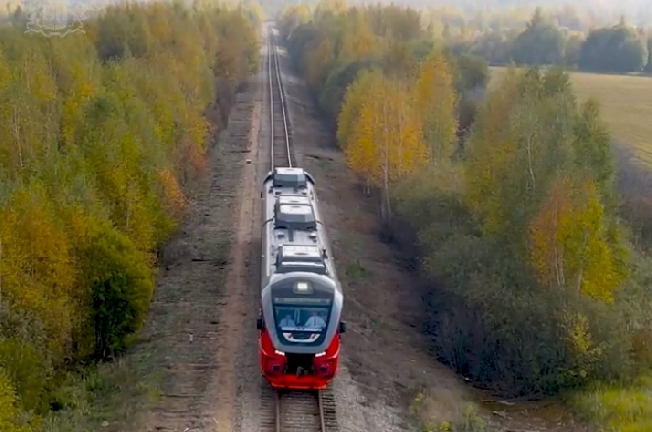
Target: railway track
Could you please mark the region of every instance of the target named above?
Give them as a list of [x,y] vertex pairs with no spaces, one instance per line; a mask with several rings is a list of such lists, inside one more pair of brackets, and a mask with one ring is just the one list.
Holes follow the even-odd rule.
[[269,44],[268,69],[268,80],[270,107],[271,143],[271,159],[272,169],[275,167],[292,167],[296,166],[288,124],[287,108],[278,56],[274,39],[273,32],[270,30],[268,37]]
[[330,387],[320,391],[279,391],[272,389],[266,381],[262,380],[262,415],[261,419],[263,432],[334,432],[338,431],[334,395]]
[[[336,406],[333,390],[329,387],[320,391],[276,391],[265,380],[261,379],[261,431],[268,432],[337,432]],[[268,49],[267,68],[269,92],[271,139],[271,168],[278,167],[295,167],[296,163],[289,130],[287,109],[278,55],[272,31],[268,35]]]

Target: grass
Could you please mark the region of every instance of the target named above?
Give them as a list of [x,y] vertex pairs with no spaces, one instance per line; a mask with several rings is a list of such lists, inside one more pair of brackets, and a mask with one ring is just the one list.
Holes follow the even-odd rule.
[[617,386],[598,385],[581,393],[573,395],[570,399],[570,403],[583,418],[596,422],[607,431],[622,432],[647,432],[652,431],[652,377],[645,377],[625,388]]
[[[628,75],[613,75],[579,72],[570,72],[571,80],[578,97],[583,100],[591,96],[595,97],[600,101],[602,113],[612,135],[617,141],[630,147],[641,162],[652,167],[652,77]],[[501,67],[491,67],[492,81],[506,70]]]
[[161,398],[160,386],[165,374],[159,367],[166,352],[159,349],[143,349],[138,346],[141,341],[134,336],[130,343],[130,353],[110,362],[103,362],[69,374],[57,389],[56,398],[63,406],[61,410],[52,413],[43,420],[43,432],[85,432],[92,431],[117,432],[125,430],[129,427],[140,424],[146,414]]
[[368,279],[372,276],[370,271],[364,267],[360,264],[359,260],[354,261],[356,262],[351,262],[347,264],[346,271],[346,275],[353,279]]
[[161,377],[146,358],[137,359],[126,357],[111,363],[106,363],[87,369],[83,375],[71,373],[58,390],[57,397],[65,406],[62,410],[52,413],[43,420],[43,432],[86,432],[92,430],[103,430],[109,432],[121,431],[124,424],[133,424],[136,417],[145,412],[160,397],[159,384]]
[[415,395],[409,407],[409,412],[416,423],[419,432],[485,432],[487,428],[485,421],[480,415],[478,408],[473,402],[468,402],[458,408],[452,418],[443,420],[433,413],[432,404],[437,402],[433,396],[428,394],[427,390],[423,389],[415,390]]

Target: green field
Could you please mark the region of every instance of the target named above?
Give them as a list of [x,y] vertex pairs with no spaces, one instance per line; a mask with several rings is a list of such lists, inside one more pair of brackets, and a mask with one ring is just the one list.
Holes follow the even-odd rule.
[[[583,99],[593,96],[600,101],[603,117],[608,124],[612,136],[618,141],[626,144],[632,148],[640,160],[646,164],[652,166],[652,77],[619,75],[612,75],[577,72],[571,72],[571,81],[579,97]],[[491,67],[492,78],[498,77],[507,69],[499,67]]]

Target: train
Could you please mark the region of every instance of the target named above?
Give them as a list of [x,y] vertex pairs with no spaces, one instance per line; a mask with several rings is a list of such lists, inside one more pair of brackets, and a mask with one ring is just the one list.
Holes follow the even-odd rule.
[[319,211],[314,178],[302,168],[276,167],[264,179],[261,193],[262,209],[261,306],[258,319],[260,365],[263,376],[274,389],[299,390],[323,390],[337,374],[341,336],[346,330],[346,323],[341,319],[343,304],[343,295],[323,222]]

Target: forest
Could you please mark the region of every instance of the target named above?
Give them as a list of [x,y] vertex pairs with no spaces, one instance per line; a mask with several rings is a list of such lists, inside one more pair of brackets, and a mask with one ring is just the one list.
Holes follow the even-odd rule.
[[[518,65],[562,65],[567,68],[593,72],[626,73],[652,72],[652,42],[651,21],[638,15],[629,18],[625,13],[615,16],[584,8],[581,4],[575,7],[547,5],[543,8],[525,4],[518,8],[496,9],[489,10],[478,8],[467,10],[460,6],[442,5],[417,5],[421,25],[430,37],[444,42],[455,52],[483,57],[490,65],[507,65],[513,62]],[[291,6],[294,11],[303,10],[305,15],[310,9],[309,3],[302,3]],[[345,4],[334,0],[333,4]]]
[[[623,17],[637,27],[648,29],[652,24],[652,5],[645,0],[605,0],[582,2],[583,1],[551,0],[544,2],[536,0],[488,0],[484,1],[470,0],[382,0],[370,2],[363,0],[350,0],[345,3],[354,6],[361,6],[367,4],[380,4],[386,6],[392,4],[406,8],[408,7],[421,11],[426,25],[433,19],[436,23],[448,24],[454,30],[475,31],[489,28],[498,29],[522,29],[537,7],[542,7],[560,27],[566,27],[570,29],[587,31],[592,28],[610,26],[618,22],[619,18]],[[271,17],[281,13],[284,7],[302,5],[312,8],[318,4],[321,0],[270,0],[261,4]]]
[[448,24],[439,25],[432,33],[451,43],[455,51],[480,56],[493,65],[502,65],[513,62],[519,65],[562,65],[566,67],[591,72],[626,73],[652,72],[652,33],[648,30],[629,25],[623,16],[617,24],[600,27],[595,27],[584,30],[580,20],[570,15],[563,19],[556,18],[553,14],[537,8],[523,29],[513,28],[488,28],[471,31],[465,26],[455,33]]
[[84,373],[95,362],[113,359],[124,351],[145,317],[153,291],[158,251],[184,216],[196,186],[206,173],[206,152],[228,115],[235,89],[258,66],[260,21],[255,14],[203,1],[189,6],[169,3],[110,7],[83,25],[85,33],[56,38],[26,34],[20,25],[0,27],[0,133],[4,139],[0,148],[0,407],[0,431],[9,432],[36,430],[56,422],[56,411],[71,410],[68,383],[72,374]]
[[[635,233],[620,210],[621,200],[614,183],[618,171],[611,150],[611,140],[595,100],[580,101],[573,91],[567,72],[559,68],[518,70],[513,67],[492,90],[485,89],[488,78],[487,64],[454,48],[429,34],[418,12],[396,6],[345,7],[341,2],[321,2],[312,12],[301,6],[287,7],[279,24],[291,57],[327,115],[337,126],[336,140],[361,188],[376,205],[384,225],[382,236],[410,255],[430,293],[428,330],[440,359],[476,384],[506,397],[534,397],[544,395],[588,394],[599,385],[620,382],[626,387],[648,375],[652,366],[651,293],[652,262],[645,248],[633,241]],[[620,401],[630,431],[650,430],[649,410],[631,399],[634,408]],[[597,408],[584,406],[585,413]]]

